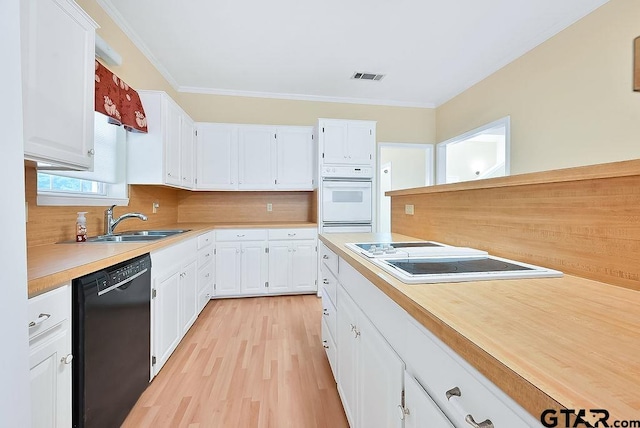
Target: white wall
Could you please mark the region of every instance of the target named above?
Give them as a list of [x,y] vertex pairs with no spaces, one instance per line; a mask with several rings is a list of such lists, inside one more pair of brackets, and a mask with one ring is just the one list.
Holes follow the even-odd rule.
[[0,105],[0,125],[2,129],[2,152],[3,166],[0,170],[0,180],[3,184],[3,206],[0,210],[0,220],[3,236],[0,264],[3,273],[2,294],[0,301],[0,338],[2,342],[2,350],[0,354],[0,427],[30,427],[30,415],[28,361],[27,297],[26,254],[26,236],[24,210],[24,179],[22,125],[22,111],[19,32],[19,0],[3,0],[0,16],[0,57],[4,61],[0,71],[0,79],[3,83],[2,98]]

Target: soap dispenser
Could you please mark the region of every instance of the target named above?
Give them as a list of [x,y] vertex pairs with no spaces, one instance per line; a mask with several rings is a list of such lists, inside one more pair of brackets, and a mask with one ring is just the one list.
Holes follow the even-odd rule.
[[79,212],[76,220],[76,242],[85,242],[87,237],[86,217],[85,216],[86,212]]

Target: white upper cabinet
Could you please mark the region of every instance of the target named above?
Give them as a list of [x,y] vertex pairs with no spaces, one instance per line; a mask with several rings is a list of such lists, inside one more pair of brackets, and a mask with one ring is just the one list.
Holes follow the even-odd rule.
[[283,190],[308,190],[313,189],[315,183],[314,170],[314,157],[313,132],[311,127],[292,127],[278,127],[276,135],[276,152],[277,156],[276,163],[277,173],[276,189]]
[[25,158],[59,165],[73,169],[91,169],[93,165],[93,146],[95,33],[96,23],[72,0],[22,0],[21,5],[21,31],[23,83],[24,145]]
[[199,123],[195,126],[197,130],[196,149],[196,189],[202,189],[233,190],[237,188],[238,172],[238,165],[237,161],[238,155],[237,137],[238,129],[236,125],[211,123]]
[[314,144],[312,127],[252,125],[209,123],[198,123],[196,142],[196,172],[197,176],[195,188],[199,190],[313,190],[315,184],[314,173]]
[[238,188],[241,190],[254,190],[273,189],[276,183],[275,172],[275,147],[276,131],[274,127],[266,126],[254,126],[246,125],[239,127],[238,133],[239,155],[238,159],[239,165],[239,184]]
[[352,165],[364,166],[373,166],[376,140],[376,122],[372,121],[346,120],[336,119],[319,119],[318,124],[318,135],[320,155],[322,164]]
[[187,188],[192,188],[194,179],[193,140],[195,130],[191,119],[166,93],[159,91],[139,91],[147,119],[148,127],[148,133],[127,133],[127,179],[130,184],[163,184],[176,187]]

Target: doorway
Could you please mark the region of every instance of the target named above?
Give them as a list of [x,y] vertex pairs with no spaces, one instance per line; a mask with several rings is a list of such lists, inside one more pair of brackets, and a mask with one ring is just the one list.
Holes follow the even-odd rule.
[[389,191],[433,185],[434,175],[434,146],[430,144],[396,143],[379,143],[378,148],[378,196],[378,232],[386,233],[391,232],[391,198],[384,194]]

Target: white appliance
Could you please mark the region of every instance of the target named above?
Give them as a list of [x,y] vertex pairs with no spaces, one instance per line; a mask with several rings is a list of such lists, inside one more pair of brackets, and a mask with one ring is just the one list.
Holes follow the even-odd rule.
[[339,166],[325,167],[321,168],[322,182],[320,188],[320,223],[321,233],[372,232],[373,212],[373,169],[369,167]]
[[405,283],[412,284],[476,281],[502,279],[513,279],[551,277],[562,277],[562,272],[538,266],[493,256],[484,251],[465,247],[455,247],[431,241],[417,241],[415,242],[379,242],[353,243],[345,244],[348,248],[366,258],[379,267]]

